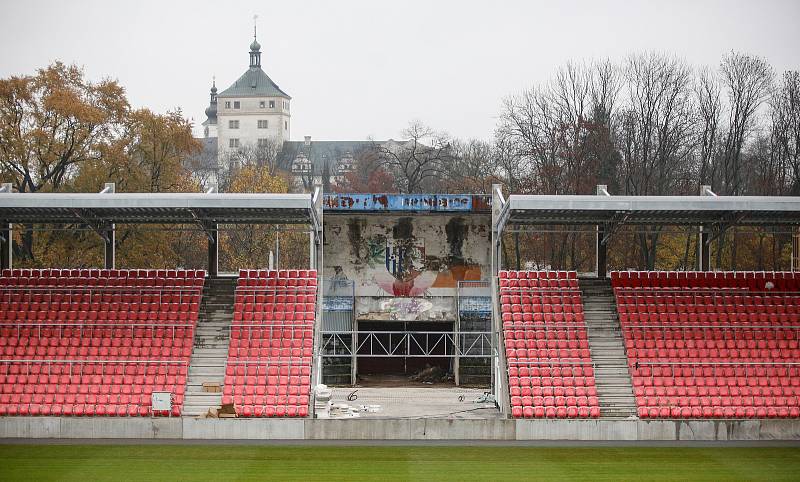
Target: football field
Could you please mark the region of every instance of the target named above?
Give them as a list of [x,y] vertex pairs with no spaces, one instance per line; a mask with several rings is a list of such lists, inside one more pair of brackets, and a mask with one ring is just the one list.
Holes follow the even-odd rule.
[[114,480],[119,482],[133,480],[271,480],[279,481],[446,480],[644,480],[800,480],[800,448],[755,448],[592,447],[410,446],[267,446],[245,445],[99,445],[0,445],[0,480]]

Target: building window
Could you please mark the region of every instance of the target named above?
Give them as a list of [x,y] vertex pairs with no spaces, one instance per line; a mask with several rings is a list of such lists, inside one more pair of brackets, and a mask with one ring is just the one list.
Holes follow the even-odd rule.
[[285,129],[288,130],[288,121],[285,121]]
[[229,125],[229,129],[239,129],[239,120],[229,120],[228,127]]
[[225,108],[229,109],[230,107],[231,109],[231,102],[229,101],[225,101],[225,105],[224,103]]
[[288,110],[289,108],[289,103],[288,101],[284,101],[284,109]]
[[265,108],[266,104],[265,105],[265,101],[260,101],[259,103],[259,107],[261,108]]
[[275,102],[274,100],[270,100],[269,102],[269,106],[270,108],[274,108],[275,106]]
[[232,148],[238,148],[239,146],[239,139],[237,138],[233,138],[229,139],[229,147]]
[[269,144],[269,139],[265,138],[259,138],[258,141],[258,147],[263,148],[268,146]]
[[240,109],[240,101],[234,101],[234,107],[232,108],[236,109]]
[[267,129],[268,127],[268,120],[258,120],[257,127],[260,129]]

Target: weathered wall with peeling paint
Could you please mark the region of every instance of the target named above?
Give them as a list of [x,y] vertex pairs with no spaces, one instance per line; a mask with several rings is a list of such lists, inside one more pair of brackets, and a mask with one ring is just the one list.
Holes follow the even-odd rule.
[[486,279],[490,269],[490,217],[485,215],[325,215],[324,279],[349,279],[355,282],[356,314],[361,319],[392,319],[408,321],[419,320],[435,320],[450,321],[454,319],[456,289],[458,281]]

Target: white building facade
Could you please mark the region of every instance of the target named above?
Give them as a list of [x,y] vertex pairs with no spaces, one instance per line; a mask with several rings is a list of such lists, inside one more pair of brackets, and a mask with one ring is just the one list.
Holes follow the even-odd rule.
[[214,85],[211,90],[210,106],[206,109],[207,120],[203,123],[205,138],[216,137],[218,157],[221,169],[228,169],[227,162],[233,153],[242,149],[263,147],[269,143],[280,145],[290,139],[290,124],[291,120],[290,107],[291,97],[277,86],[261,68],[261,46],[254,37],[249,54],[250,61],[249,68],[231,86],[219,93]]

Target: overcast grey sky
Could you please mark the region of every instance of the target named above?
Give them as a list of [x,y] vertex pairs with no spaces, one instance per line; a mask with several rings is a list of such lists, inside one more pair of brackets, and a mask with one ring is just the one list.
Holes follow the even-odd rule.
[[263,67],[273,80],[292,97],[292,139],[310,135],[317,139],[397,138],[408,121],[415,118],[458,137],[490,138],[502,98],[548,78],[558,66],[568,61],[607,57],[617,60],[634,51],[653,50],[670,52],[686,58],[691,64],[717,66],[723,53],[733,49],[767,57],[777,71],[800,68],[800,0],[660,1],[403,1],[399,2],[359,1],[127,1],[3,0],[0,15],[0,77],[31,73],[55,60],[82,65],[90,78],[112,77],[122,82],[134,107],[145,106],[160,112],[179,106],[197,125],[203,121],[212,75],[216,75],[218,87],[224,89],[247,69],[253,14],[258,14]]

